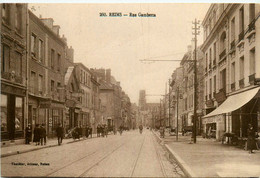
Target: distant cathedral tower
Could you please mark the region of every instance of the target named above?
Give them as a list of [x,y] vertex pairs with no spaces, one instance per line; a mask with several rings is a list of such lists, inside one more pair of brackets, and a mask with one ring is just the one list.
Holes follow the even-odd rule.
[[140,90],[139,95],[139,107],[141,111],[144,111],[146,108],[146,94],[145,90]]

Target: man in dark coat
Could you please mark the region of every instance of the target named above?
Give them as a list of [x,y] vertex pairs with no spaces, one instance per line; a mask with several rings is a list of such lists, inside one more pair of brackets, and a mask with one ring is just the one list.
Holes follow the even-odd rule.
[[35,146],[40,145],[40,133],[39,124],[36,124],[34,131],[34,135],[33,142],[37,143],[35,144],[37,145]]
[[89,126],[89,134],[92,139],[92,128],[93,127]]
[[64,133],[62,125],[60,123],[56,130],[58,141],[58,145],[61,145],[63,137],[63,133],[64,135],[63,131]]
[[97,137],[100,137],[100,125],[98,123],[97,128]]
[[249,153],[253,153],[253,150],[257,148],[256,147],[255,135],[256,137],[255,132],[252,125],[250,123],[248,126],[247,134],[248,132],[247,146],[247,150],[249,150]]
[[85,134],[87,135],[85,135],[87,139],[89,136],[89,126],[86,126],[86,133]]
[[41,145],[43,145],[43,142],[45,146],[46,144],[46,133],[45,124],[42,124],[40,128],[40,136],[41,134],[40,139]]
[[32,133],[31,124],[28,124],[28,125],[25,130],[25,144],[30,144]]

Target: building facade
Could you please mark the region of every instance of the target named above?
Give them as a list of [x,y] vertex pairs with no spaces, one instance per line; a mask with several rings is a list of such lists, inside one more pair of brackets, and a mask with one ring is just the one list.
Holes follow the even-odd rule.
[[243,137],[247,136],[246,130],[249,123],[253,124],[255,129],[259,129],[260,120],[259,89],[255,79],[260,78],[260,55],[259,51],[260,45],[260,35],[259,37],[260,25],[259,16],[260,8],[260,4],[212,4],[209,9],[202,23],[204,30],[204,42],[201,49],[205,54],[205,85],[206,115],[203,119],[203,125],[205,133],[213,132],[216,138],[220,139],[225,132],[230,132],[234,133],[239,137]]
[[27,89],[27,85],[28,81],[26,80],[28,64],[27,61],[26,45],[27,37],[27,25],[28,21],[27,12],[27,4],[9,4],[3,3],[0,4],[1,16],[1,21],[0,25],[1,33],[1,140],[16,140],[24,137],[24,131],[27,119],[26,106],[27,99],[26,95]]

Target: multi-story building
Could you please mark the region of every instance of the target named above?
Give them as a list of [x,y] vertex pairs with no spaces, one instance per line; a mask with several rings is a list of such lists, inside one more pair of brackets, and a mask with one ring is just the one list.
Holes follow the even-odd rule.
[[78,110],[78,114],[77,112],[75,112],[74,122],[74,126],[78,126],[81,127],[87,125],[91,125],[90,119],[90,115],[92,104],[91,105],[92,99],[91,95],[92,93],[92,88],[91,90],[92,85],[91,78],[91,72],[86,66],[81,63],[76,63],[74,64],[76,76],[77,80],[78,78],[79,88],[79,98],[78,96],[79,102],[77,106]]
[[172,103],[172,124],[173,128],[177,128],[178,125],[178,130],[181,131],[184,126],[184,118],[181,118],[181,114],[180,114],[183,109],[181,108],[183,107],[182,100],[182,91],[183,73],[183,68],[181,67],[179,67],[175,69],[172,75],[171,85],[172,93],[171,97],[172,99],[171,105]]
[[4,141],[13,140],[17,140],[24,137],[24,127],[25,129],[27,115],[26,110],[27,96],[26,98],[27,86],[28,81],[26,80],[27,68],[28,68],[26,48],[27,30],[27,23],[28,19],[27,14],[27,4],[9,4],[3,3],[0,4],[1,14],[1,21],[0,26],[1,32],[1,140]]
[[215,133],[217,139],[220,139],[224,132],[233,132],[239,137],[243,137],[247,135],[246,131],[249,123],[252,123],[255,129],[259,128],[260,119],[259,85],[255,85],[256,78],[260,78],[260,33],[260,23],[259,18],[260,8],[260,4],[225,4],[212,4],[209,9],[202,23],[204,30],[204,42],[201,49],[205,54],[205,95],[207,115],[203,118],[204,132],[206,133],[211,132]]
[[91,72],[91,98],[92,96],[91,105],[91,110],[90,119],[90,123],[93,129],[94,133],[96,132],[96,128],[98,123],[100,123],[101,119],[101,106],[100,91],[100,84],[98,78],[94,73],[95,72]]
[[39,18],[30,11],[28,12],[29,18],[29,29],[28,33],[29,37],[28,46],[28,58],[29,62],[28,69],[29,69],[28,74],[29,82],[28,89],[29,93],[28,112],[28,121],[32,126],[33,129],[36,124],[46,124],[46,129],[48,136],[52,136],[55,134],[55,130],[60,122],[63,126],[66,119],[65,118],[65,95],[64,78],[66,70],[64,65],[69,58],[65,58],[65,50],[67,53],[67,46],[66,39],[60,37],[58,25],[54,25],[54,20],[51,18]]
[[119,126],[124,124],[123,116],[124,113],[122,107],[122,89],[120,85],[120,82],[116,81],[114,77],[111,74],[111,69],[105,69],[107,70],[100,68],[102,69],[93,69],[92,72],[99,77],[100,89],[99,94],[100,92],[101,108],[101,118],[102,118],[100,123],[107,124],[109,128],[113,127],[114,125],[117,129]]
[[[178,117],[178,130],[180,131],[184,129],[186,131],[192,131],[193,127],[194,103],[195,99],[194,98],[195,87],[194,76],[194,56],[195,50],[192,51],[192,47],[188,45],[188,52],[184,55],[180,64],[181,66],[175,70],[172,76],[172,80],[171,85],[173,93],[173,104],[174,106],[172,111],[174,120],[174,126],[177,127],[177,115]],[[200,133],[201,127],[201,118],[203,114],[204,102],[204,97],[203,93],[204,85],[204,69],[203,54],[201,50],[197,47],[197,59],[196,57],[197,63],[197,94],[198,92],[197,99],[197,107],[196,111],[198,116],[197,120],[199,121],[197,127],[197,132]],[[177,113],[178,110],[178,115]]]

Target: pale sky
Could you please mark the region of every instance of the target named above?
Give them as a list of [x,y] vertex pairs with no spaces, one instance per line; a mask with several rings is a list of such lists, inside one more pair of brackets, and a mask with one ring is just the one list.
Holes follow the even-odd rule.
[[[44,19],[50,17],[54,19],[54,25],[60,25],[60,35],[65,34],[69,46],[73,47],[75,52],[74,57],[74,62],[81,62],[89,68],[111,68],[112,75],[116,78],[116,80],[121,82],[121,87],[128,95],[132,101],[138,104],[139,90],[145,89],[148,94],[153,94],[158,95],[165,94],[165,86],[175,68],[179,66],[179,62],[163,62],[143,63],[138,60],[143,59],[170,60],[174,59],[181,60],[188,47],[186,46],[191,45],[192,33],[192,22],[196,18],[202,21],[210,5],[205,3],[195,4],[187,4],[167,3],[157,4],[153,3],[149,4],[140,3],[128,4],[124,3],[118,4],[30,4],[29,7],[35,6],[33,12],[39,17],[40,13]],[[111,12],[120,12],[124,14],[135,13],[145,13],[156,14],[156,17],[100,17],[99,12],[104,12],[108,15]],[[147,102],[159,102],[160,97],[156,97],[147,96]],[[202,28],[198,44],[202,44],[203,30]]]

